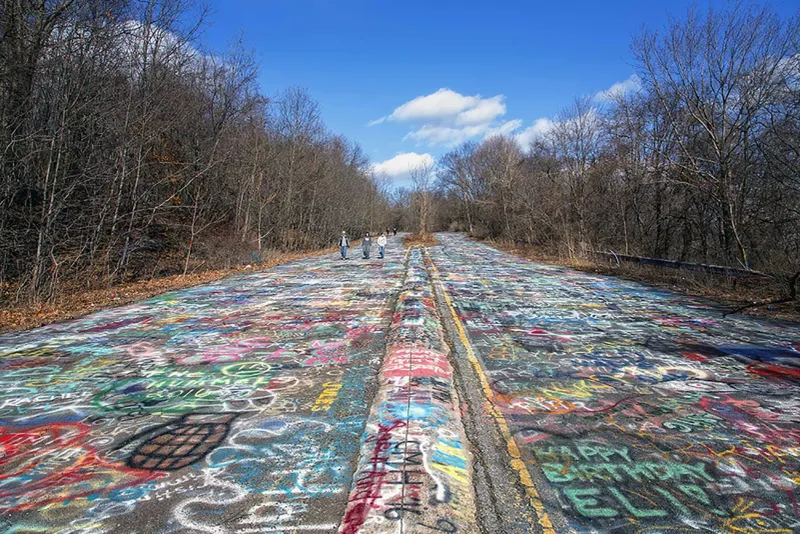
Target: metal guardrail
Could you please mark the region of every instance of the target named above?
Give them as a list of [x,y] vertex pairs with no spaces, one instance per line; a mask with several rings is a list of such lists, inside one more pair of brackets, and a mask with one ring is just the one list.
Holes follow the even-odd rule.
[[613,258],[618,264],[622,261],[662,267],[705,272],[735,277],[770,277],[769,275],[757,271],[721,266],[685,262],[620,254],[613,252],[606,252],[592,251],[592,254],[608,258]]

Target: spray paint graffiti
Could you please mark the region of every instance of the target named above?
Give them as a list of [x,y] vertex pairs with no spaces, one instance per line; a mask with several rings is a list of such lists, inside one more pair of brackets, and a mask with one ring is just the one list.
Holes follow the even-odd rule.
[[449,353],[434,302],[432,288],[420,249],[415,247],[410,253],[405,281],[397,303],[387,345],[387,354],[380,373],[380,388],[373,405],[362,447],[361,461],[355,475],[348,506],[340,527],[341,533],[410,531],[476,532],[470,469],[471,456],[465,445],[466,441],[453,382],[453,372],[447,357]]
[[392,317],[391,305],[399,292],[404,272],[402,257],[370,262],[345,263],[326,257],[300,261],[261,273],[239,276],[28,332],[0,336],[0,526],[0,530],[14,532],[250,532],[336,529],[345,507]]
[[180,469],[201,460],[212,450],[221,444],[228,433],[230,424],[238,414],[220,413],[198,414],[182,415],[178,420],[135,435],[116,447],[118,450],[139,439],[145,438],[144,442],[138,445],[128,456],[127,463],[129,467],[154,471],[172,471]]
[[494,406],[504,415],[557,531],[586,532],[672,532],[787,533],[800,531],[800,382],[800,327],[734,316],[726,319],[708,302],[608,277],[595,276],[556,267],[537,265],[455,235],[440,235],[442,246],[429,249],[492,389]]
[[[470,456],[461,424],[458,398],[425,263],[419,251],[412,252],[406,269],[399,260],[352,264],[317,258],[160,297],[70,322],[0,338],[0,526],[10,532],[155,532],[376,531],[469,532],[475,529]],[[527,465],[557,531],[782,533],[800,531],[800,404],[798,327],[737,317],[722,319],[709,303],[627,282],[531,264],[456,236],[440,236],[444,246],[430,251],[483,366],[495,409],[505,417],[517,464]]]

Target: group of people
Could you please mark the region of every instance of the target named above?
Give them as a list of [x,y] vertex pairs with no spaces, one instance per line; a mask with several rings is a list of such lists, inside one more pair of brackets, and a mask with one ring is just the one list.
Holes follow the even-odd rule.
[[[366,232],[361,243],[363,258],[366,259],[370,259],[371,248],[372,246],[372,238],[369,232]],[[341,257],[342,261],[347,259],[347,251],[350,247],[350,242],[348,237],[346,231],[342,231],[339,243]],[[380,260],[385,257],[385,251],[387,243],[387,235],[389,231],[387,228],[387,231],[381,233],[377,240],[378,251]],[[397,235],[397,228],[392,229],[393,235]]]

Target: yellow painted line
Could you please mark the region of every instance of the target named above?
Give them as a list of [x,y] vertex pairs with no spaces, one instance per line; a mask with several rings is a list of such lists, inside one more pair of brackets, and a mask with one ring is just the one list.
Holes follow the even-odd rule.
[[494,402],[495,397],[487,378],[467,336],[466,331],[454,307],[451,299],[445,288],[438,270],[430,256],[426,247],[425,252],[457,329],[460,340],[465,348],[468,360],[479,377],[486,402],[486,407],[495,420],[506,443],[508,452],[511,457],[510,466],[517,472],[520,482],[525,489],[526,495],[531,505],[536,512],[538,523],[546,534],[555,534],[554,528],[545,509],[542,499],[534,484],[528,468],[522,459],[520,451],[510,431],[507,421]]

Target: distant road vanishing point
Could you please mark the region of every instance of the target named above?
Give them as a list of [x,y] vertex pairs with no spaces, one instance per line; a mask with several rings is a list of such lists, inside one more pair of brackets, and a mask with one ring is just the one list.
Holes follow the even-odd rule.
[[800,532],[800,325],[723,315],[714,303],[632,282],[529,262],[457,234],[438,234],[439,246],[404,248],[399,238],[390,238],[386,259],[341,261],[334,255],[305,259],[262,272],[237,276],[30,331],[0,336],[0,531],[11,533],[260,533],[264,532],[421,533],[666,533],[691,532],[765,534]]

